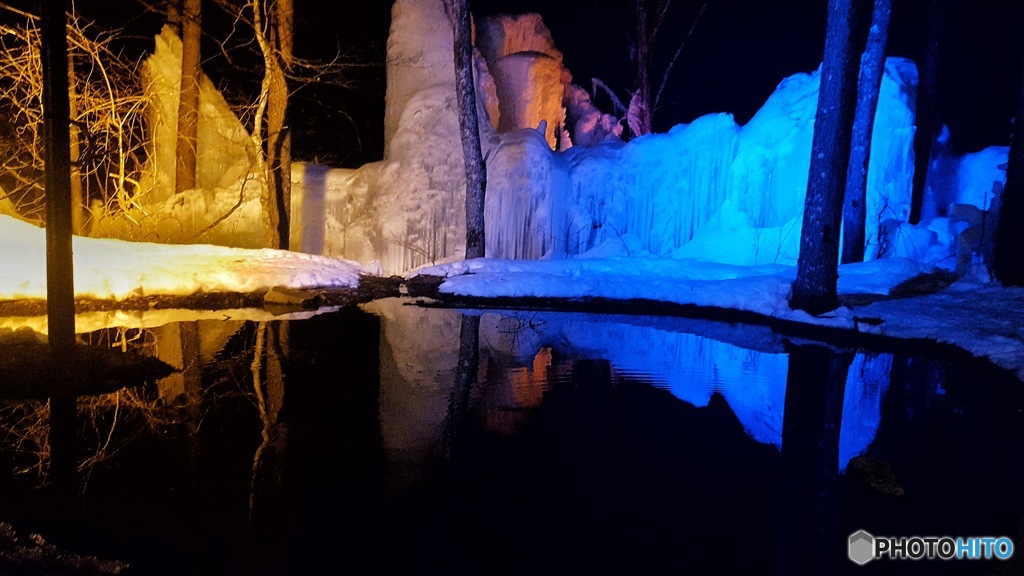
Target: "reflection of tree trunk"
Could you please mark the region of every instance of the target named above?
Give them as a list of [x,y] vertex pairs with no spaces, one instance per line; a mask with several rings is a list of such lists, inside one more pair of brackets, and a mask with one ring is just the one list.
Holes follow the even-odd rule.
[[181,371],[187,416],[189,422],[188,429],[189,458],[190,468],[193,478],[197,478],[199,473],[201,449],[200,434],[200,427],[203,412],[202,397],[202,366],[200,358],[200,335],[198,322],[180,322],[178,326],[181,351]]
[[75,396],[56,396],[49,399],[49,425],[48,438],[50,457],[50,475],[60,491],[74,492],[70,489],[74,484],[77,465],[76,458],[75,442],[77,431],[77,400]]
[[777,516],[779,522],[776,569],[779,574],[825,574],[833,572],[842,540],[837,528],[837,484],[839,468],[839,438],[846,381],[853,354],[849,352],[837,352],[820,345],[797,346],[790,350],[784,409],[779,506]]
[[463,315],[461,319],[460,334],[460,343],[455,385],[449,398],[449,407],[442,437],[442,455],[447,460],[451,460],[457,444],[459,429],[463,424],[469,409],[470,399],[473,387],[477,384],[477,372],[479,364],[479,338],[480,316]]
[[918,357],[899,355],[894,355],[890,377],[890,382],[883,406],[882,420],[887,424],[879,430],[879,435],[885,435],[891,438],[911,438],[914,434],[914,428],[920,424],[915,420],[927,412],[929,391],[924,382],[941,382],[946,378],[938,363]]
[[199,399],[202,393],[201,387],[202,365],[200,357],[200,335],[198,322],[182,322],[178,324],[182,359],[182,371],[184,387],[184,391],[190,401]]
[[283,465],[288,429],[281,416],[285,398],[285,364],[288,345],[288,322],[260,323],[257,329],[257,338],[252,367],[253,384],[262,427],[261,434],[262,440],[253,457],[250,500],[250,517],[257,512],[258,500],[273,500],[273,492],[282,486],[284,474]]
[[81,505],[77,468],[79,427],[77,409],[77,397],[70,395],[49,397],[49,425],[48,432],[49,466],[48,477],[50,484],[50,490],[43,509],[54,525],[56,535],[65,530],[73,532],[80,519]]

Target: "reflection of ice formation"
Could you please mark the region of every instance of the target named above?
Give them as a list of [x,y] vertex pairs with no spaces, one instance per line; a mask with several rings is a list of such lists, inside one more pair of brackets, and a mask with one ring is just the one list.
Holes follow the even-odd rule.
[[398,300],[378,300],[364,306],[365,310],[381,317],[380,372],[380,414],[382,442],[391,458],[393,488],[398,490],[413,485],[424,464],[433,454],[444,428],[449,409],[449,401],[458,362],[460,320],[457,312],[449,310],[433,310],[403,306]]
[[[520,409],[538,406],[549,379],[555,377],[552,353],[564,358],[606,359],[618,375],[664,387],[679,399],[698,407],[706,406],[714,393],[722,395],[751,439],[781,448],[788,363],[780,338],[767,329],[731,326],[694,320],[537,312],[485,312],[480,315],[479,344],[484,364],[488,358],[522,367],[508,371],[507,382],[487,382],[488,403]],[[400,300],[381,300],[364,306],[382,318],[381,409],[385,444],[411,462],[426,456],[443,430],[456,369],[461,334],[458,312],[403,306]],[[866,450],[874,438],[881,418],[881,403],[888,386],[892,356],[857,354],[850,368],[845,391],[840,442],[840,467]],[[492,429],[512,429],[518,424],[517,415],[495,412],[484,415]],[[486,369],[479,376],[486,381]]]
[[[654,319],[648,326],[640,318],[619,321],[580,314],[504,313],[484,313],[481,319],[481,345],[488,354],[528,362],[538,350],[549,348],[570,357],[607,359],[616,372],[663,386],[678,398],[698,407],[706,406],[714,392],[722,395],[748,434],[755,440],[781,448],[788,361],[779,344],[773,345],[762,338],[746,342],[757,350],[715,339],[672,329],[670,320]],[[871,356],[858,353],[849,371],[844,399],[843,418],[840,436],[840,469],[844,468],[849,459],[862,453],[873,440],[880,421],[881,400],[887,388],[891,356]],[[739,332],[724,331],[726,336],[741,337]],[[755,337],[765,336],[754,330]]]

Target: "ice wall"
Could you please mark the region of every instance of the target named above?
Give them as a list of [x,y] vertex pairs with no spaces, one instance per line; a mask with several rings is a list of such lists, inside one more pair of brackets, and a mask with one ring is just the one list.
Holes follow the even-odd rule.
[[384,139],[386,149],[396,133],[409,101],[417,92],[437,86],[454,86],[453,44],[452,26],[440,0],[395,0],[392,9],[387,51]]
[[196,189],[175,193],[177,124],[182,42],[171,28],[165,26],[155,38],[155,49],[142,65],[147,110],[148,159],[134,193],[133,204],[125,206],[126,214],[94,211],[93,235],[170,243],[204,243],[253,248],[263,246],[262,213],[259,203],[260,188],[252,172],[256,164],[256,149],[247,131],[208,77],[201,75],[196,159],[197,175]]
[[1008,146],[991,146],[976,152],[957,154],[952,151],[947,131],[940,139],[930,167],[920,223],[916,226],[894,219],[883,221],[880,233],[882,250],[888,254],[932,263],[966,277],[985,282],[992,281],[995,235],[1002,192],[1005,184]]
[[626,246],[638,247],[644,252],[666,256],[692,239],[694,235],[717,211],[727,196],[729,169],[735,157],[739,128],[728,113],[701,117],[689,125],[679,125],[666,134],[650,134],[625,143],[609,143],[589,147],[577,146],[566,152],[571,189],[567,191],[567,213],[562,227],[555,232],[567,239],[565,251],[570,254],[580,253],[610,241],[621,242]]
[[485,199],[486,255],[528,259],[564,254],[566,244],[572,240],[565,236],[566,197],[563,192],[569,188],[569,175],[564,158],[556,154],[552,154],[544,135],[531,129],[502,135],[489,153],[488,174],[488,192]]
[[[787,77],[748,124],[739,127],[728,114],[712,114],[673,128],[669,133],[648,135],[625,143],[573,148],[565,153],[571,188],[567,193],[565,223],[572,242],[567,244],[566,253],[582,252],[617,239],[632,250],[663,256],[695,257],[737,264],[794,263],[797,253],[820,76],[815,72]],[[912,180],[913,96],[917,78],[912,62],[892,57],[887,62],[872,144],[867,193],[869,256],[877,255],[879,223],[888,220],[905,221],[908,215]]]
[[[146,201],[153,204],[167,200],[174,192],[178,106],[181,77],[181,39],[166,25],[156,37],[154,51],[143,65],[143,79],[149,101],[147,119],[150,132],[154,159],[152,169],[147,172],[155,181]],[[255,152],[248,132],[208,77],[202,73],[200,80],[199,114],[196,157],[197,161],[197,188],[208,189],[230,187],[246,176],[254,164]]]
[[[798,73],[784,80],[749,123],[739,127],[728,114],[710,114],[668,131],[622,142],[619,121],[595,108],[585,90],[574,85],[541,18],[535,14],[482,21],[478,28],[479,49],[475,62],[481,137],[488,170],[486,209],[488,257],[553,258],[585,254],[644,254],[705,259],[736,264],[795,263],[818,90],[818,73]],[[464,247],[464,171],[455,104],[450,25],[441,0],[396,0],[389,39],[385,158],[352,171],[298,164],[293,168],[293,249],[377,263],[385,274],[401,273],[419,266],[462,258]],[[207,79],[202,82],[198,189],[176,195],[172,189],[180,41],[166,29],[157,37],[156,50],[144,67],[153,104],[149,120],[154,137],[153,162],[140,185],[139,206],[121,220],[102,219],[93,229],[97,234],[167,242],[198,242],[255,247],[263,244],[259,183],[252,173],[253,145],[245,129]],[[917,76],[912,62],[890,57],[886,65],[873,140],[867,199],[868,256],[902,255],[964,267],[975,261],[991,227],[984,224],[997,201],[1005,149],[994,148],[957,158],[948,150],[932,168],[925,222],[915,228],[906,224],[912,175],[913,98]],[[567,129],[556,142],[557,122],[563,120]],[[543,78],[530,75],[547,66]]]
[[543,134],[552,150],[561,144],[563,129],[566,123],[565,95],[571,76],[563,64],[561,53],[556,47],[550,32],[537,12],[527,14],[494,16],[479,19],[476,38],[479,50],[494,79],[499,109],[499,117],[492,117],[492,123],[501,133],[523,128],[537,128],[543,124]]
[[[741,130],[737,140],[735,156],[728,169],[728,195],[714,223],[702,232],[705,237],[677,251],[678,256],[703,256],[736,264],[749,264],[771,262],[794,263],[797,256],[820,79],[817,71],[810,74],[797,74],[783,80],[765,104]],[[911,61],[900,58],[889,58],[886,62],[872,140],[867,187],[866,255],[869,259],[878,255],[878,226],[886,220],[906,221],[909,211],[913,171],[914,95],[916,91],[916,69]]]
[[[615,128],[569,80],[553,40],[537,14],[483,20],[477,31],[479,49],[476,64],[482,139],[488,172],[486,207],[487,256],[509,258],[563,257],[594,251],[700,258],[739,264],[796,262],[819,81],[818,72],[796,74],[784,80],[758,113],[742,127],[728,114],[710,114],[668,131],[623,142],[615,137]],[[464,179],[451,70],[451,34],[440,0],[400,0],[395,4],[389,49],[389,81],[386,158],[347,177],[353,184],[349,195],[338,199],[350,212],[337,225],[366,231],[367,240],[354,252],[351,235],[341,241],[324,234],[324,253],[363,261],[368,250],[386,273],[400,273],[421,265],[461,258],[463,250]],[[913,98],[917,79],[913,63],[892,57],[886,63],[873,141],[867,193],[869,256],[877,256],[879,222],[907,220],[912,176]],[[554,107],[556,98],[547,93],[558,77],[566,87],[558,113],[572,117],[586,143],[553,152],[553,128],[538,110]],[[543,80],[531,80],[541,61],[548,63]],[[516,125],[544,121],[541,132]]]

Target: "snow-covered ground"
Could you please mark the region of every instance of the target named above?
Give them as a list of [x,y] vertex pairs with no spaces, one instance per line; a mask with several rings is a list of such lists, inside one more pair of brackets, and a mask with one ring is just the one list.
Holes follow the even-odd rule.
[[[210,245],[170,245],[75,237],[73,242],[75,297],[117,300],[147,296],[187,296],[202,293],[228,292],[249,293],[276,287],[287,287],[299,289],[357,287],[360,274],[376,274],[376,268],[338,259],[279,250],[230,248]],[[0,214],[0,300],[35,299],[46,297],[45,230]]]
[[414,273],[448,278],[439,288],[442,293],[465,296],[488,297],[506,296],[519,297],[642,299],[742,310],[774,318],[908,339],[928,339],[952,344],[1014,372],[1024,381],[1024,290],[961,280],[934,294],[901,297],[900,286],[939,269],[904,258],[890,258],[840,266],[839,294],[893,296],[853,308],[845,306],[817,317],[788,307],[788,298],[796,267],[779,265],[739,266],[688,259],[606,257],[547,261],[473,260],[424,268]]
[[[743,310],[781,319],[865,331],[900,338],[922,338],[951,343],[1014,372],[1024,381],[1024,290],[962,281],[932,295],[885,299],[854,309],[844,307],[818,318],[789,309],[787,301],[795,268],[778,264],[743,266],[680,258],[622,256],[607,247],[582,258],[525,261],[479,259],[425,268],[417,273],[446,277],[441,292],[484,297],[502,296],[636,298]],[[181,296],[203,292],[227,291],[248,292],[279,286],[298,288],[357,286],[361,274],[380,273],[377,269],[335,259],[290,252],[204,246],[177,246],[75,238],[76,291],[79,296],[114,299],[145,295]],[[724,387],[720,390],[748,433],[758,441],[780,447],[785,387],[765,383],[785,382],[786,356],[782,353],[757,353],[703,336],[613,323],[588,324],[586,319],[574,323],[532,325],[564,344],[597,352],[610,359],[617,370],[644,372],[664,379],[663,385],[676,396],[698,407],[709,404],[711,385],[694,387],[680,367],[711,366],[726,381],[730,370],[756,371],[758,386]],[[45,231],[5,216],[0,218],[0,299],[45,298]],[[864,367],[851,370],[842,420],[840,468],[872,442],[877,428],[885,378],[871,376],[888,368],[884,358],[856,357]],[[937,270],[931,265],[900,258],[888,258],[840,267],[840,293],[888,296],[901,284]],[[115,310],[78,315],[75,328],[82,333],[109,327],[152,328],[183,319],[267,320],[281,317],[260,309],[193,312],[186,318],[174,310],[120,311]],[[384,330],[404,369],[430,376],[441,358],[454,362],[458,345],[457,326],[449,317],[448,339],[422,339],[423,324],[413,322],[414,334],[392,334],[404,324],[391,319]],[[0,339],[46,333],[46,318],[37,316],[25,318],[0,317]],[[509,333],[487,315],[481,331],[490,348],[505,349],[491,341]],[[540,342],[522,341],[507,351],[535,354]],[[875,318],[882,323],[857,323],[854,318]],[[307,317],[320,311],[305,311],[288,318]],[[423,398],[418,397],[417,414],[421,413]],[[387,317],[386,306],[376,312]]]
[[[928,339],[950,343],[1013,371],[1024,380],[1024,290],[962,280],[932,295],[887,298],[855,308],[843,307],[818,317],[789,309],[788,298],[796,268],[778,264],[742,266],[680,258],[605,256],[526,261],[522,260],[479,259],[424,268],[411,274],[447,277],[439,289],[446,294],[486,297],[520,297],[642,299],[748,311],[774,318],[868,332],[898,338]],[[357,287],[360,276],[380,273],[376,268],[344,260],[285,251],[230,248],[205,245],[164,245],[76,237],[74,244],[76,297],[116,300],[144,296],[181,296],[217,292],[251,293],[279,286],[299,289]],[[41,299],[46,297],[45,236],[43,229],[0,215],[0,300]],[[937,270],[931,265],[902,258],[887,258],[840,267],[839,292],[844,295],[890,295],[903,283]],[[140,325],[136,314],[94,313],[91,320],[80,325],[94,328],[109,325]],[[23,325],[44,333],[45,321],[38,318]],[[145,320],[152,326],[175,319]],[[5,320],[0,327],[18,328]],[[881,323],[856,321],[880,318]]]

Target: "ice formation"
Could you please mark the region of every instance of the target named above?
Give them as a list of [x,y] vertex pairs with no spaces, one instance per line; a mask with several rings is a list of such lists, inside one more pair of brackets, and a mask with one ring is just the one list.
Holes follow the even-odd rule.
[[[621,142],[578,87],[572,86],[550,33],[537,14],[484,18],[477,28],[477,75],[483,96],[480,107],[490,122],[480,121],[488,170],[487,209],[487,256],[505,258],[565,257],[599,249],[605,253],[700,257],[738,264],[795,262],[818,86],[818,73],[799,73],[783,81],[758,114],[744,126],[738,126],[729,114],[711,114],[663,133]],[[323,251],[348,258],[363,258],[369,248],[386,272],[399,273],[421,265],[461,258],[463,171],[452,92],[451,34],[438,0],[400,0],[395,4],[391,29],[386,159],[350,173],[351,191],[339,187],[324,205],[355,207],[356,227],[367,231],[370,244],[356,254],[324,234]],[[909,208],[912,162],[914,67],[908,60],[889,59],[883,84],[869,176],[868,233],[877,254],[879,221],[905,221]],[[559,149],[552,123],[568,122],[581,131],[568,134],[573,147]],[[350,227],[343,215],[326,216],[340,228]]]
[[[644,253],[665,256],[699,255],[733,263],[793,262],[796,252],[817,89],[817,74],[800,74],[783,82],[758,116],[741,128],[727,113],[706,116],[672,130],[624,143],[614,138],[607,121],[589,112],[589,122],[577,111],[593,105],[571,84],[549,32],[536,14],[485,19],[478,28],[479,76],[495,85],[499,118],[495,121],[491,102],[481,108],[492,111],[489,125],[482,125],[488,168],[488,256],[510,258],[562,257],[613,244],[618,254]],[[409,74],[434,79],[432,84],[395,79],[396,86],[420,85],[415,97],[400,92],[388,101],[389,107],[406,106],[388,142],[386,160],[355,172],[357,197],[375,197],[377,228],[374,251],[385,271],[401,272],[415,266],[460,258],[462,178],[448,61],[444,60],[445,73],[426,74],[424,69],[440,62],[435,53],[450,42],[450,32],[415,19],[443,13],[427,9],[430,2],[407,0],[396,3],[391,46],[404,49],[391,59],[400,63],[411,45],[422,46],[423,64]],[[905,220],[910,190],[912,114],[907,102],[914,86],[913,67],[896,59],[887,68],[873,164],[872,186],[882,194],[870,195],[869,210],[884,204],[893,218]],[[551,125],[576,115],[574,127],[581,128],[572,148],[557,152]],[[550,93],[561,94],[563,109],[554,109]],[[869,224],[869,237],[876,238],[878,218]],[[439,145],[449,152],[435,159]],[[536,121],[545,133],[529,130]],[[728,235],[733,241],[722,245],[721,235]],[[395,65],[389,73],[404,73]],[[334,254],[328,239],[325,249]]]
[[[619,120],[598,110],[566,70],[550,32],[537,14],[483,18],[477,24],[476,71],[481,134],[488,173],[486,208],[488,257],[531,259],[589,255],[688,257],[741,265],[796,262],[818,87],[818,72],[799,72],[783,80],[758,113],[742,127],[727,113],[705,115],[668,131],[622,142]],[[384,159],[353,170],[294,164],[292,249],[378,264],[385,274],[403,273],[420,266],[461,259],[464,251],[464,173],[455,104],[451,30],[441,0],[395,0],[388,47]],[[913,163],[915,67],[908,59],[890,58],[886,65],[874,132],[868,182],[867,257],[906,256],[966,272],[984,267],[985,242],[1004,177],[1005,148],[993,148],[960,157],[947,150],[932,163],[923,223],[907,225]],[[199,189],[176,195],[169,188],[179,42],[164,30],[146,69],[157,98],[152,119],[156,141],[154,158],[131,232],[137,239],[261,246],[260,179],[252,171],[252,141],[207,80],[203,84]]]
[[203,74],[200,80],[200,104],[197,143],[197,188],[177,194],[174,189],[178,103],[182,42],[171,28],[165,26],[155,39],[155,49],[143,64],[143,83],[146,89],[148,144],[148,161],[139,180],[134,204],[125,216],[95,211],[92,235],[171,243],[206,243],[253,248],[263,247],[262,218],[259,202],[260,188],[252,171],[255,167],[255,148],[249,134],[210,79]]

